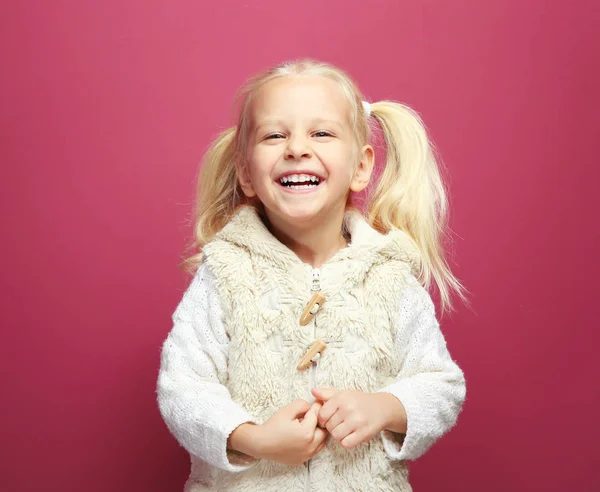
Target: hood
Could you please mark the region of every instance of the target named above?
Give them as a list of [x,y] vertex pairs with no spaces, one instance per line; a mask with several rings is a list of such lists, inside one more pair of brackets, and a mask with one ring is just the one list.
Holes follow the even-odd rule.
[[[350,209],[344,216],[344,228],[348,231],[350,238],[349,245],[336,253],[325,265],[339,262],[343,268],[348,283],[351,284],[364,277],[371,267],[389,260],[398,260],[408,264],[413,275],[418,278],[421,268],[420,253],[414,241],[404,231],[394,230],[387,234],[381,234],[371,227],[360,213]],[[230,221],[215,237],[216,242],[222,241],[247,250],[252,255],[258,255],[267,259],[278,268],[287,269],[291,263],[303,263],[296,254],[274,237],[263,222],[257,209],[252,206],[243,206]],[[210,244],[205,247],[205,253],[210,254]]]

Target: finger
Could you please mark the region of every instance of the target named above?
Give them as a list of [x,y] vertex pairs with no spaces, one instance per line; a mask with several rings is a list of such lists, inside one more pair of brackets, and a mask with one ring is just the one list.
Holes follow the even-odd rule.
[[319,453],[323,450],[326,445],[326,442],[323,442],[317,447],[313,454],[313,456]]
[[308,411],[304,416],[303,420],[301,422],[302,425],[307,428],[313,429],[317,427],[319,410],[322,406],[318,403],[314,403]]
[[311,409],[313,409],[314,408],[316,412],[317,416],[319,412],[323,405],[321,402],[316,401],[312,404]]
[[342,412],[338,411],[327,421],[325,427],[330,433],[338,426],[344,421],[344,417],[342,416]]
[[354,431],[354,430],[348,423],[344,422],[339,425],[333,429],[330,433],[333,438],[339,442],[340,442]]
[[357,432],[353,432],[348,435],[340,441],[341,446],[346,449],[349,449],[357,446],[363,443],[365,440],[361,433]]
[[302,399],[298,399],[285,407],[281,409],[281,413],[290,420],[297,419],[301,417],[305,417],[305,414],[310,410],[311,406],[308,402]]
[[338,410],[338,406],[337,402],[333,401],[329,401],[323,405],[318,414],[318,420],[320,427],[325,428],[326,424],[330,419]]
[[333,396],[339,392],[337,391],[332,389],[318,388],[313,388],[312,393],[315,398],[320,401],[325,402],[329,401]]
[[324,430],[317,427],[314,434],[313,441],[312,441],[314,445],[319,445],[324,442],[327,438],[328,437],[328,433]]

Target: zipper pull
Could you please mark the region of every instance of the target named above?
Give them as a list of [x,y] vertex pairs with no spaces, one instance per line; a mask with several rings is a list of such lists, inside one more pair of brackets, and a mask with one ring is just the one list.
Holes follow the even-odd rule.
[[321,290],[320,281],[320,270],[318,269],[312,269],[312,283],[311,290],[314,291],[319,291]]

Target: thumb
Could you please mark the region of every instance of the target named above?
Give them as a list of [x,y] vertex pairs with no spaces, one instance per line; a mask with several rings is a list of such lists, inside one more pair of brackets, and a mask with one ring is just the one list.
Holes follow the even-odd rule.
[[281,413],[287,418],[291,420],[296,419],[302,417],[310,410],[311,406],[308,402],[302,399],[298,399],[285,407],[281,409]]
[[317,426],[318,420],[318,413],[322,405],[315,402],[310,409],[305,415],[301,425],[314,430]]
[[318,400],[323,402],[327,402],[328,401],[338,393],[338,391],[333,389],[317,388],[313,388],[312,391],[313,396]]

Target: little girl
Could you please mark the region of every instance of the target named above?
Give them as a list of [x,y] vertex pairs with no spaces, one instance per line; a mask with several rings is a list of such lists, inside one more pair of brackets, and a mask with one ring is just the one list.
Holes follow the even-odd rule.
[[[453,292],[463,297],[462,288],[445,261],[440,239],[445,231],[446,193],[420,118],[406,106],[391,102],[366,103],[350,78],[338,68],[310,61],[283,64],[251,80],[244,89],[238,124],[220,135],[207,152],[200,176],[195,239],[200,252],[188,260],[197,272],[173,316],[174,325],[163,347],[158,386],[160,412],[173,435],[191,455],[191,474],[185,488],[186,492],[217,491],[303,492],[308,491],[410,491],[407,461],[416,459],[455,424],[465,398],[464,374],[450,357],[426,288],[436,284],[444,310],[450,307]],[[381,125],[387,148],[386,164],[361,213],[351,200],[371,183],[375,153],[369,142],[372,125]]]

